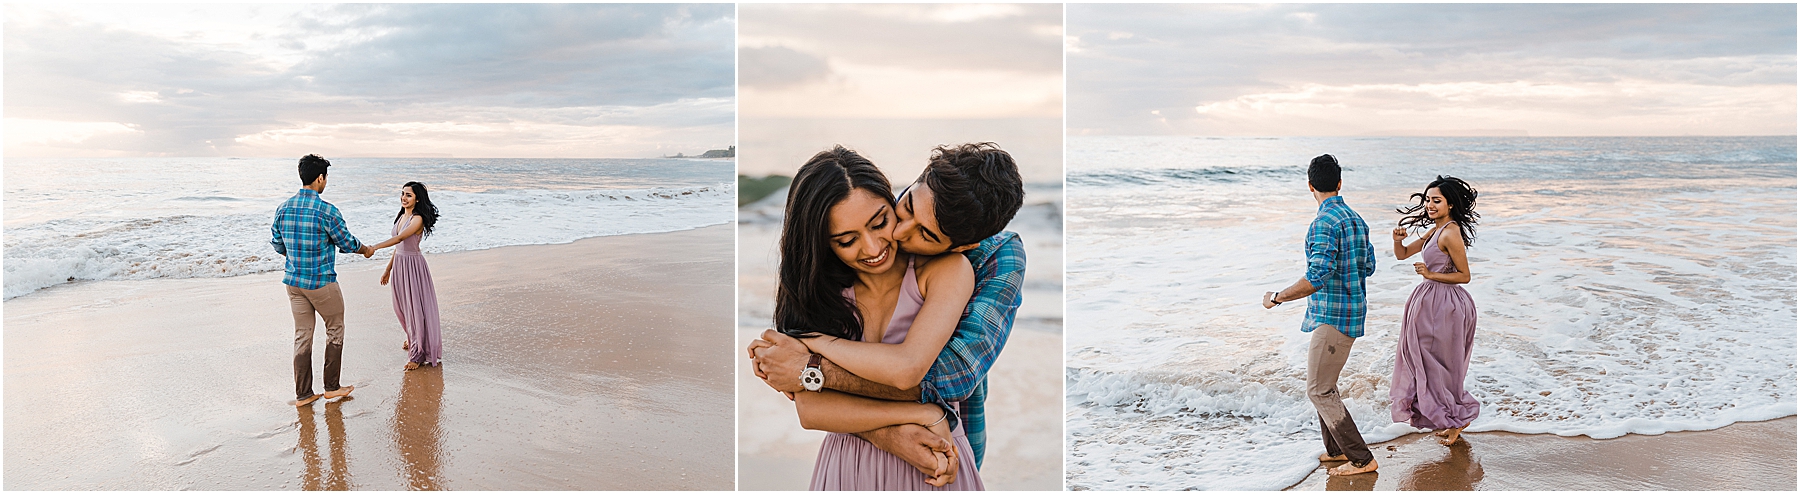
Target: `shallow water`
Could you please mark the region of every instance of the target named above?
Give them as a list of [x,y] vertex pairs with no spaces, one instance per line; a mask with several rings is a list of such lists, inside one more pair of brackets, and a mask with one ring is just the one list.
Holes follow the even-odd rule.
[[1386,393],[1404,299],[1418,280],[1408,261],[1393,260],[1387,235],[1399,215],[1392,212],[1439,173],[1463,177],[1480,189],[1478,236],[1469,254],[1474,281],[1467,286],[1481,312],[1468,386],[1484,408],[1470,429],[1610,437],[1716,427],[1795,414],[1795,138],[1072,138],[1069,153],[1068,472],[1072,488],[1280,489],[1306,476],[1321,448],[1312,407],[1302,397],[1306,335],[1298,331],[1304,304],[1261,310],[1260,294],[1291,284],[1305,270],[1301,237],[1317,207],[1305,187],[1304,164],[1314,155],[1333,152],[1345,164],[1345,200],[1370,223],[1379,269],[1369,280],[1370,318],[1339,383],[1366,439],[1379,442],[1413,430],[1390,420]]

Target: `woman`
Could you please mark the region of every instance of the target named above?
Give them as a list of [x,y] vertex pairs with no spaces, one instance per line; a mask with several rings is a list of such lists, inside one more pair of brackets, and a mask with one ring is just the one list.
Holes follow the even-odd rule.
[[437,300],[428,266],[419,247],[420,240],[432,232],[438,217],[438,210],[431,202],[425,186],[418,182],[408,182],[402,186],[400,198],[401,208],[395,219],[393,237],[372,247],[377,250],[398,244],[399,248],[393,254],[381,278],[381,285],[388,285],[392,281],[393,306],[406,337],[402,347],[409,352],[409,360],[403,369],[412,370],[424,365],[439,365],[441,355],[441,336]]
[[[789,192],[780,247],[781,255],[775,321],[778,330],[800,338],[809,349],[862,378],[901,389],[915,388],[950,337],[974,289],[974,273],[966,257],[959,255],[919,258],[900,252],[892,231],[897,221],[889,181],[869,161],[841,146],[814,156],[796,175]],[[813,490],[980,490],[982,486],[966,437],[958,427],[954,409],[927,404],[876,400],[828,390],[795,394],[796,410],[805,428],[832,432],[821,447],[811,484]],[[939,455],[940,466],[956,460],[959,469],[953,481],[928,476],[853,434],[901,424],[922,425],[955,445],[954,457]]]
[[[1411,195],[1419,204],[1397,211],[1404,215],[1392,233],[1396,259],[1403,260],[1422,252],[1424,262],[1414,263],[1415,272],[1424,278],[1407,300],[1390,393],[1392,420],[1434,430],[1442,445],[1455,444],[1464,428],[1479,415],[1480,403],[1464,389],[1478,313],[1468,292],[1461,285],[1470,282],[1471,276],[1465,250],[1472,242],[1479,214],[1474,211],[1477,191],[1461,179],[1439,175],[1424,192]],[[1408,246],[1403,244],[1410,228],[1429,228],[1428,233]]]

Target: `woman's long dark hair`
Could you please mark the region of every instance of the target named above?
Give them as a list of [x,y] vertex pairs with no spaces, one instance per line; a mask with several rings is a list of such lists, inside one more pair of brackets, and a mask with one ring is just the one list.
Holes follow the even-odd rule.
[[860,341],[862,334],[861,316],[852,301],[843,296],[843,290],[852,286],[856,278],[856,272],[836,256],[831,247],[829,216],[831,208],[848,197],[854,189],[863,189],[893,204],[891,187],[884,174],[869,161],[855,152],[838,146],[814,155],[797,173],[789,187],[780,242],[779,278],[774,319],[776,330],[793,336],[808,337],[822,334]]
[[[421,218],[423,225],[420,235],[428,235],[432,232],[438,217],[438,210],[430,200],[425,186],[419,182],[407,182],[403,186],[411,189],[415,196],[415,204],[413,208],[413,213]],[[401,208],[397,214],[394,221],[398,221],[406,212],[406,208]]]
[[1464,181],[1454,177],[1440,175],[1425,188],[1425,192],[1411,194],[1411,198],[1417,200],[1418,204],[1396,211],[1404,215],[1398,226],[1409,228],[1420,228],[1429,230],[1434,224],[1425,211],[1425,204],[1428,199],[1427,194],[1431,188],[1437,188],[1450,206],[1449,220],[1457,224],[1465,246],[1472,246],[1477,221],[1480,216],[1474,209],[1476,202],[1477,190]]

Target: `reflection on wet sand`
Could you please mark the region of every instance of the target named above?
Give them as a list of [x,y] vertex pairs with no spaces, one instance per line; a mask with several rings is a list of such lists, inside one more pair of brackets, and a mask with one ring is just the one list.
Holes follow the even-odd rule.
[[1473,446],[1469,441],[1459,440],[1456,444],[1449,446],[1447,454],[1437,461],[1423,462],[1416,464],[1402,475],[1398,486],[1399,490],[1435,490],[1447,488],[1473,488],[1481,482],[1484,472],[1480,462],[1472,451]]
[[439,415],[444,386],[442,367],[428,367],[406,372],[394,415],[394,435],[402,462],[402,476],[411,490],[441,490],[439,469],[443,447]]
[[1322,467],[1288,490],[1691,490],[1794,490],[1796,474],[1794,455],[1795,419],[1791,417],[1771,421],[1740,423],[1710,431],[1676,432],[1653,436],[1634,435],[1602,440],[1587,438],[1493,432],[1465,433],[1465,440],[1446,448],[1432,434],[1412,434],[1373,446],[1383,475],[1366,474],[1347,478],[1327,476]]
[[733,488],[732,342],[716,332],[731,325],[733,228],[724,224],[692,231],[597,238],[566,244],[446,254],[434,260],[433,276],[448,289],[438,293],[450,367],[404,372],[389,288],[379,284],[381,263],[339,267],[347,313],[342,382],[356,386],[354,398],[292,407],[291,318],[278,272],[230,278],[83,283],[5,301],[5,488],[12,490],[229,490],[335,489],[598,490],[612,489],[725,490]]
[[[303,478],[303,488],[307,490],[345,490],[350,488],[348,462],[346,456],[346,436],[341,405],[352,398],[346,398],[331,402],[320,401],[311,406],[297,407],[299,436],[298,444],[305,467]],[[323,408],[327,432],[328,449],[330,457],[328,467],[322,462],[318,451],[315,412],[316,408]]]
[[1332,491],[1373,491],[1381,473],[1377,471],[1364,474],[1345,476],[1330,476],[1327,480],[1325,490]]

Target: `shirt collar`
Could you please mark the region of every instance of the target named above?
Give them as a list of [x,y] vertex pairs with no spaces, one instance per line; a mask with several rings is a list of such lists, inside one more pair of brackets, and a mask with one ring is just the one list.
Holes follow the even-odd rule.
[[309,188],[302,187],[297,194],[299,196],[308,196],[317,197],[319,193]]
[[1322,211],[1335,203],[1341,206],[1345,204],[1341,195],[1333,196],[1321,202],[1318,210]]

